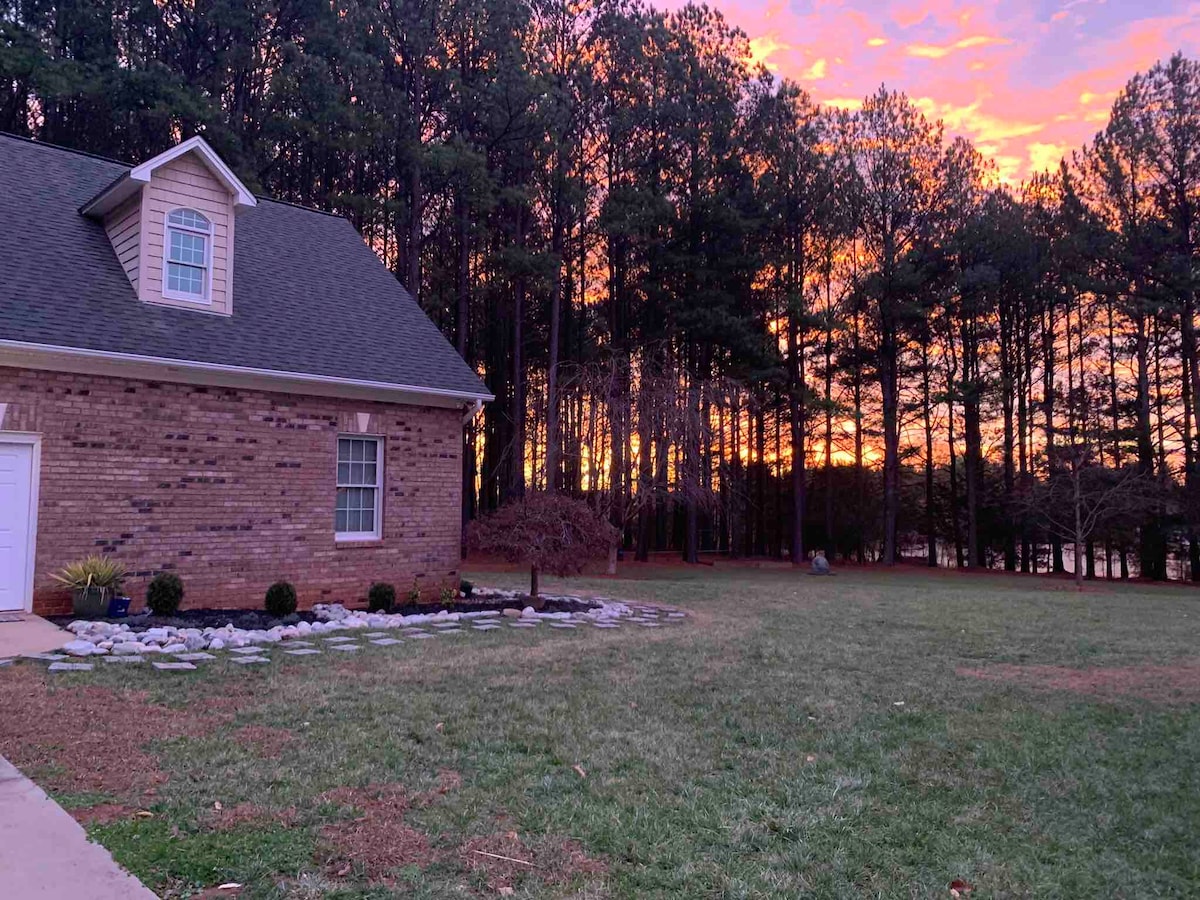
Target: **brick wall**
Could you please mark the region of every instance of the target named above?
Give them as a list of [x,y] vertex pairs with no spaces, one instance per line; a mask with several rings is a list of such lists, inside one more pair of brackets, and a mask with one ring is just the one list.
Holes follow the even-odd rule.
[[[303,608],[318,602],[362,603],[371,581],[391,581],[403,597],[417,580],[426,600],[435,600],[440,587],[457,583],[460,546],[461,413],[457,410],[0,368],[0,409],[5,410],[1,430],[39,432],[43,435],[34,601],[35,613],[69,612],[69,598],[46,574],[95,550],[114,555],[134,573],[124,586],[138,608],[143,602],[146,583],[155,572],[173,570],[185,581],[185,607],[259,607],[268,584],[281,578],[294,582]],[[383,434],[385,447],[383,539],[346,545],[334,541],[336,439],[339,433]]]

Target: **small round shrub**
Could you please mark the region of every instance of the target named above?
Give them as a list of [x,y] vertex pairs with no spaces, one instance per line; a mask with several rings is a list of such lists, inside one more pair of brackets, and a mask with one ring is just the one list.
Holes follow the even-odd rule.
[[175,615],[180,608],[184,595],[183,584],[179,576],[173,573],[163,572],[155,576],[148,585],[146,595],[146,604],[153,615],[167,617]]
[[289,582],[282,581],[272,584],[268,589],[265,596],[265,609],[268,614],[276,618],[282,618],[293,614],[297,607],[297,596],[294,588]]
[[460,591],[464,598],[470,599],[473,593],[474,587],[473,583],[465,579],[460,579]]
[[390,583],[377,582],[370,586],[368,594],[368,611],[373,612],[379,612],[390,613],[395,603],[396,597],[395,587]]

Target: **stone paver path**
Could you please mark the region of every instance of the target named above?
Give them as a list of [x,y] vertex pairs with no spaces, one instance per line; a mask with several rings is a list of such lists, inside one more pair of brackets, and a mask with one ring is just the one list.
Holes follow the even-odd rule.
[[[610,601],[602,613],[537,613],[527,608],[517,616],[503,614],[498,610],[477,614],[467,614],[458,619],[447,619],[441,614],[418,617],[412,622],[399,622],[399,617],[375,616],[371,624],[388,626],[389,630],[362,630],[364,614],[354,613],[347,621],[359,616],[357,627],[351,628],[336,618],[324,624],[324,630],[342,629],[342,634],[320,635],[317,631],[280,639],[258,632],[259,637],[231,635],[226,639],[242,643],[248,638],[257,641],[249,645],[211,648],[214,652],[191,650],[181,644],[159,647],[153,645],[153,641],[118,643],[113,655],[103,655],[104,663],[139,664],[147,660],[141,653],[152,653],[160,657],[149,661],[155,669],[165,671],[190,671],[221,658],[245,666],[270,665],[273,660],[270,652],[274,643],[279,643],[283,654],[294,657],[351,654],[364,650],[375,652],[374,648],[394,648],[411,640],[428,640],[440,636],[500,631],[506,623],[510,628],[523,631],[547,631],[538,627],[543,624],[557,632],[576,631],[581,623],[602,630],[619,630],[624,623],[650,629],[682,624],[689,615],[683,610],[637,604],[616,605],[616,612],[610,611]],[[83,662],[61,653],[35,653],[22,658],[46,662],[50,672],[85,672],[94,669],[94,659]],[[90,644],[84,643],[82,649],[104,654]],[[88,655],[68,646],[74,656]],[[129,646],[130,652],[121,653],[121,646]],[[130,641],[136,634],[120,640]]]

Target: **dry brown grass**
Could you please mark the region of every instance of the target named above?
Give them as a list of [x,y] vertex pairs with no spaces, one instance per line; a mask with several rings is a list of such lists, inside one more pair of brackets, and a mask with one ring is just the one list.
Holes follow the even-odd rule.
[[1162,704],[1191,704],[1200,702],[1200,663],[1192,659],[1169,665],[1139,665],[1119,667],[1070,668],[1061,666],[1035,665],[1024,666],[1000,664],[979,668],[957,668],[959,675],[991,681],[1016,684],[1037,689],[1071,692],[1109,698],[1131,697]]

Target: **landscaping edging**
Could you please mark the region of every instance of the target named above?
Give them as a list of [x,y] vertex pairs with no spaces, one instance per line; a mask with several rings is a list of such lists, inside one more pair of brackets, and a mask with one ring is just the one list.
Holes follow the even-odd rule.
[[[526,600],[526,595],[513,591],[476,589],[480,600],[492,600],[497,605],[494,609],[463,612],[440,611],[411,614],[372,612],[347,609],[340,604],[318,604],[312,608],[316,621],[304,621],[262,629],[238,629],[230,623],[219,627],[191,628],[172,626],[137,627],[128,623],[76,620],[65,627],[76,636],[64,645],[61,652],[78,657],[101,656],[143,656],[147,654],[175,655],[265,645],[359,629],[411,629],[426,625],[437,627],[500,616],[531,624],[547,620],[553,623],[589,622],[599,627],[611,626],[623,619],[639,620],[650,607],[602,598],[591,600],[568,596],[546,595],[544,599],[578,610],[538,612],[528,606],[518,609],[516,604]],[[671,611],[672,618],[683,618],[683,612]]]

